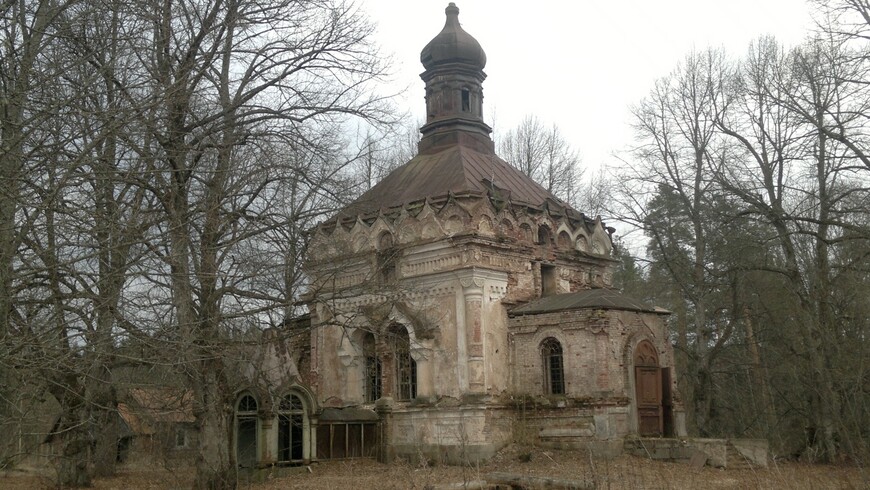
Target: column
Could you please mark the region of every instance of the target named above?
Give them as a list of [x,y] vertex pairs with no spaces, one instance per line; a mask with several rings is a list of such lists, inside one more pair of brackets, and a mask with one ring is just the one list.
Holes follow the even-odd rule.
[[483,292],[483,279],[473,278],[462,279],[465,313],[465,322],[464,329],[467,352],[467,357],[469,392],[474,393],[485,393],[484,340],[484,319],[482,314]]

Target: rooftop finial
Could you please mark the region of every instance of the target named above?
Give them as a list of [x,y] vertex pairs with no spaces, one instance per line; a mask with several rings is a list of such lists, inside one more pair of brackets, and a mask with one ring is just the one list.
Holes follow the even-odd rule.
[[451,1],[445,10],[446,20],[443,30],[421,51],[421,61],[427,70],[435,65],[447,62],[454,62],[469,63],[481,69],[485,66],[486,60],[485,54],[476,40],[462,29],[458,20],[459,8]]
[[455,3],[451,2],[445,10],[446,16],[446,20],[445,27],[449,27],[459,28],[459,23],[458,18],[459,10]]

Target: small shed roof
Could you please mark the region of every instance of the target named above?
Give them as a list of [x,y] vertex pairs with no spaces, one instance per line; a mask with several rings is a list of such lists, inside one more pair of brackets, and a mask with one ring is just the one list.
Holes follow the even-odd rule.
[[625,295],[615,290],[601,288],[597,289],[591,289],[556,295],[546,296],[510,310],[510,316],[548,313],[571,310],[584,309],[603,309],[668,314],[668,311],[658,307],[650,306],[640,301]]
[[319,417],[320,422],[360,422],[375,421],[379,420],[378,415],[372,410],[355,407],[349,407],[347,408],[328,408],[324,409]]

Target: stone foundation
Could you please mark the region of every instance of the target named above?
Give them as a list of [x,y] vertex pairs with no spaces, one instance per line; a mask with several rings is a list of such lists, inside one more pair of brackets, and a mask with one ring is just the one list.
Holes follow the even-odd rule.
[[416,462],[427,460],[437,463],[461,465],[471,464],[489,459],[501,449],[512,441],[512,414],[509,410],[479,406],[459,406],[443,408],[404,408],[382,413],[382,422],[385,426],[385,440],[389,442],[384,445],[384,459],[389,460],[400,458]]

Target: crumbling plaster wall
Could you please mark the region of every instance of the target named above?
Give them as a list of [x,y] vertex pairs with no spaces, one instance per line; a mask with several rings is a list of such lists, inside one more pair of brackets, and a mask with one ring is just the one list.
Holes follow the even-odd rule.
[[438,463],[459,464],[468,464],[489,459],[500,449],[513,441],[513,425],[515,418],[512,411],[501,408],[494,408],[479,404],[448,405],[408,407],[382,412],[382,419],[387,426],[387,460],[398,457],[416,461],[422,458]]
[[[478,460],[488,457],[512,438],[515,416],[510,405],[504,403],[512,390],[512,348],[507,308],[542,295],[542,263],[556,286],[554,293],[609,286],[613,280],[610,237],[599,220],[572,221],[563,216],[511,206],[496,211],[486,199],[456,199],[437,205],[427,202],[369,219],[346,220],[317,228],[311,244],[312,258],[306,269],[313,282],[309,296],[312,316],[310,375],[312,389],[322,407],[364,405],[364,362],[361,339],[364,332],[380,333],[393,322],[408,326],[412,356],[417,362],[417,400],[394,401],[388,382],[383,387],[390,413],[383,418],[389,435],[385,442],[395,454],[412,454],[423,450],[431,457]],[[384,278],[385,257],[395,268],[395,277]],[[579,346],[575,352],[584,360],[589,353]],[[583,382],[573,379],[569,381],[579,388]]]
[[[312,381],[325,405],[344,405],[362,402],[363,360],[356,330],[376,332],[393,321],[408,326],[415,358],[424,367],[417,393],[427,396],[461,396],[464,392],[498,394],[509,389],[506,304],[533,299],[541,294],[541,264],[544,260],[555,269],[559,293],[609,283],[611,259],[589,253],[589,249],[610,251],[609,237],[599,221],[573,221],[546,213],[516,213],[509,207],[496,212],[486,199],[452,200],[437,208],[426,202],[415,209],[405,208],[391,214],[322,226],[315,231],[308,271],[312,279]],[[400,302],[410,314],[422,316],[433,325],[434,333],[421,335],[414,323],[392,310],[389,317],[374,321],[366,316],[365,309]],[[377,268],[382,267],[386,245],[396,272],[394,283],[385,283]]]
[[633,396],[633,384],[631,380],[633,350],[639,342],[645,339],[651,341],[659,354],[660,366],[673,366],[673,352],[667,337],[664,323],[659,315],[625,311],[597,309],[584,309],[541,314],[517,316],[510,319],[510,341],[513,354],[513,393],[520,395],[544,395],[544,368],[540,345],[543,340],[549,337],[557,338],[563,349],[563,364],[566,386],[566,396],[577,398],[629,398]]

